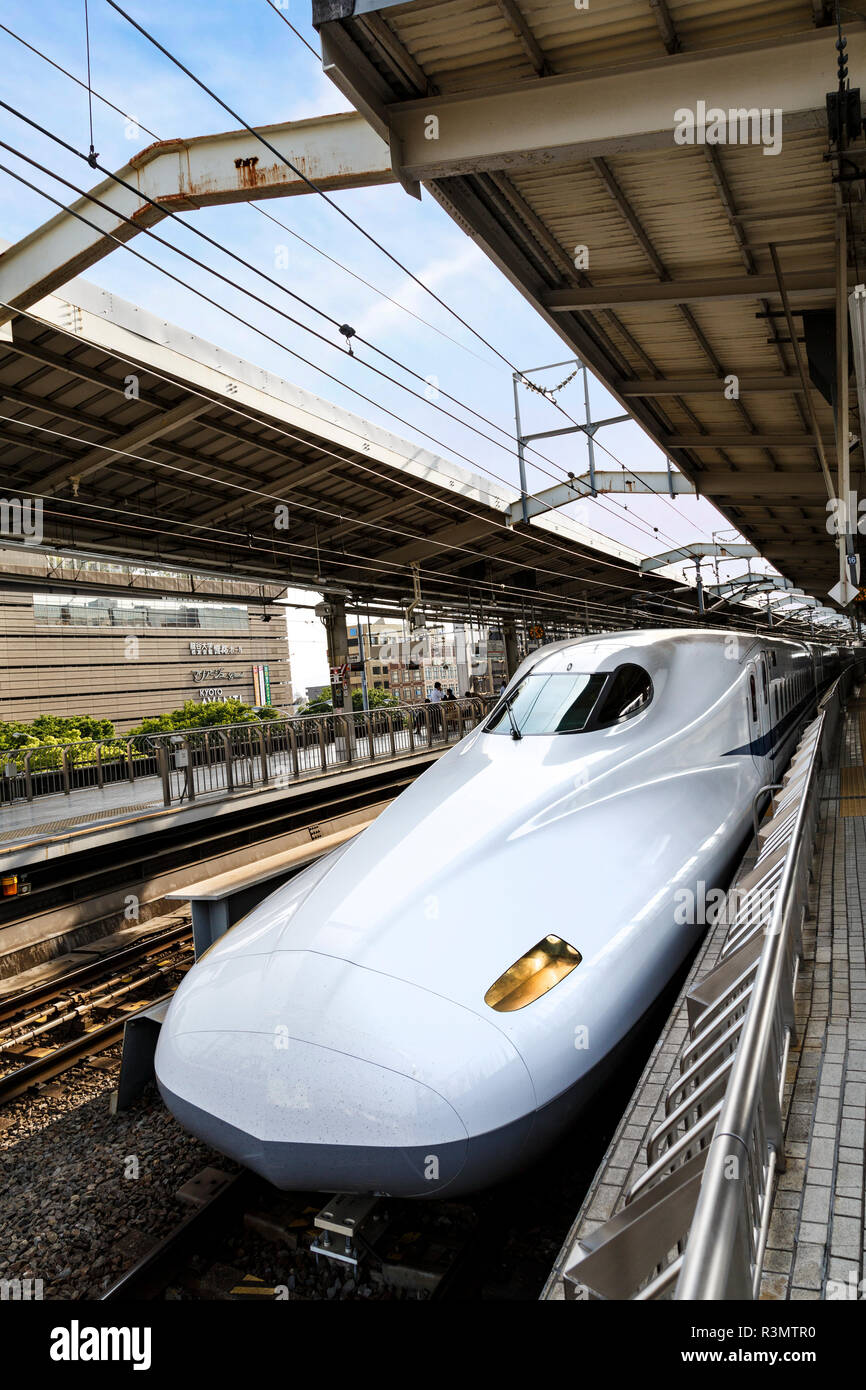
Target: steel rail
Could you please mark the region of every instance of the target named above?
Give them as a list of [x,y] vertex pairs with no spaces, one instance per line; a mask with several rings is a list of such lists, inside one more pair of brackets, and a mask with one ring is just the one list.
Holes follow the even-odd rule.
[[164,1290],[178,1261],[188,1256],[191,1246],[207,1233],[213,1221],[224,1216],[238,1205],[243,1198],[254,1186],[256,1179],[249,1170],[243,1170],[235,1175],[206,1202],[194,1210],[148,1252],[118,1278],[101,1296],[100,1301],[153,1300]]
[[187,922],[150,935],[121,950],[109,953],[92,962],[69,971],[57,978],[0,1001],[0,1024],[61,997],[72,990],[167,946],[191,937],[191,924]]
[[[108,1049],[122,1040],[125,1024],[132,1015],[126,1013],[121,1017],[88,1032],[54,1050],[46,1057],[36,1059],[0,1078],[0,1105],[18,1098],[39,1083],[49,1080],[74,1066],[79,1062]],[[141,1005],[142,1010],[152,1006],[158,1001],[154,999]]]

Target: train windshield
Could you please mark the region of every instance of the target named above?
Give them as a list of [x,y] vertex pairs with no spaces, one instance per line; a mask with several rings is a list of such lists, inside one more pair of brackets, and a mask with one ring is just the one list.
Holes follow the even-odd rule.
[[584,729],[607,678],[605,674],[565,673],[537,674],[529,673],[493,713],[485,726],[487,731],[510,735],[514,726],[524,735],[547,735],[577,732]]

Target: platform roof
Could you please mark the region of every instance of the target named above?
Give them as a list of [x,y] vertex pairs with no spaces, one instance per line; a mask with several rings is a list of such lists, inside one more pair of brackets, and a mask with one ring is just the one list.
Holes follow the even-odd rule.
[[[819,439],[836,486],[836,457],[832,408],[813,386],[803,392],[783,301],[784,285],[797,339],[803,335],[803,311],[834,309],[839,203],[848,206],[848,282],[864,276],[863,182],[833,182],[824,97],[837,86],[833,5],[812,0],[610,0],[581,7],[572,0],[384,0],[313,0],[313,17],[322,37],[324,69],[392,149],[396,174],[411,193],[423,185],[488,254],[684,472],[785,575],[822,599],[840,572],[827,524],[828,485],[820,460]],[[707,108],[767,111],[760,143],[676,143],[677,112]],[[866,24],[843,11],[853,86],[866,61]],[[851,452],[851,487],[862,486],[863,449]],[[856,170],[863,154],[862,138],[850,153]],[[781,145],[776,149],[774,115],[781,111]],[[738,379],[738,397],[724,390],[731,374]],[[862,435],[854,401],[850,429]],[[738,116],[724,134],[741,133]]]
[[[639,573],[640,555],[567,517],[539,516],[527,526],[508,527],[504,513],[518,494],[319,398],[85,281],[77,280],[0,328],[0,438],[4,455],[4,492],[42,500],[43,552],[146,563],[172,571],[261,582],[271,598],[275,583],[345,593],[355,602],[404,608],[414,595],[411,561],[420,563],[421,611],[436,604],[445,616],[513,611],[529,618],[554,614],[579,621],[600,615],[602,605],[672,593],[671,581]],[[274,525],[280,505],[288,507],[288,530]],[[139,397],[130,399],[129,377],[137,377]]]

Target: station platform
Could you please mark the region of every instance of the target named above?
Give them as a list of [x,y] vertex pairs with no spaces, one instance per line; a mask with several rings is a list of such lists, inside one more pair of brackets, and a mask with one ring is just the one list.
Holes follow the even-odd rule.
[[[787,1060],[782,1108],[785,1164],[777,1179],[761,1278],[761,1300],[861,1299],[866,1288],[866,1226],[864,1222],[864,1147],[866,1143],[866,795],[866,686],[848,703],[836,754],[821,773],[819,818],[807,908],[802,928],[803,953],[794,994],[794,1031]],[[541,1297],[546,1301],[566,1298],[564,1275],[594,1243],[592,1237],[613,1216],[626,1210],[626,1195],[647,1170],[647,1143],[665,1119],[665,1096],[680,1072],[680,1052],[688,1037],[687,994],[718,964],[728,929],[724,922],[709,930],[561,1250]]]
[[0,807],[0,852],[18,841],[28,840],[41,835],[52,835],[65,830],[131,813],[163,807],[163,800],[160,779],[154,777],[138,780],[133,784],[117,782],[102,788],[92,787],[77,789],[68,794],[60,793],[36,798],[32,801],[21,800]]
[[219,787],[210,792],[198,792],[194,801],[168,807],[163,804],[159,778],[141,778],[133,784],[118,782],[99,789],[94,787],[0,806],[0,864],[4,871],[24,868],[70,852],[173,827],[181,822],[229,814],[251,800],[262,806],[308,792],[317,784],[333,785],[335,791],[379,775],[383,770],[403,768],[419,773],[448,749],[446,745],[390,758],[380,756],[373,762],[332,766],[327,772],[311,773],[292,781],[277,777],[269,786],[242,787],[231,792]]

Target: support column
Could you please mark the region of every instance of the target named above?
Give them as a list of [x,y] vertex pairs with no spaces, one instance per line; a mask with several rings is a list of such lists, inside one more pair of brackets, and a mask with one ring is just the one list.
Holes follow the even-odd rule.
[[[327,601],[328,611],[326,625],[329,666],[331,670],[332,692],[332,701],[335,714],[352,712],[350,677],[348,669],[349,657],[349,649],[345,599],[341,596],[330,596]],[[342,680],[338,681],[333,674],[334,667],[345,671]]]
[[505,648],[505,660],[508,679],[512,678],[520,662],[520,657],[515,623],[513,619],[505,619],[502,624],[503,636]]
[[842,502],[842,514],[845,519],[844,533],[839,536],[839,563],[840,579],[856,585],[857,579],[855,567],[849,567],[848,556],[856,553],[854,534],[858,519],[850,517],[849,404],[848,319],[847,262],[847,227],[845,207],[840,201],[836,217],[837,279],[836,294],[836,428],[837,450],[837,493]]

